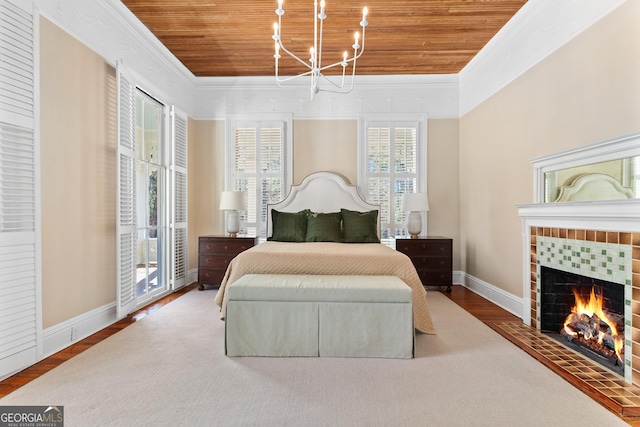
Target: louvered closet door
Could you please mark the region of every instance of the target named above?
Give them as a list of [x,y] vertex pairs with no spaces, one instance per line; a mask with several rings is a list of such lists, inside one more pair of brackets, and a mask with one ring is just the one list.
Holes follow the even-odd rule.
[[117,217],[117,278],[118,282],[116,308],[118,318],[122,318],[136,309],[136,297],[135,293],[136,277],[136,193],[135,120],[136,106],[135,87],[126,76],[122,66],[118,64],[117,70],[118,86],[118,162],[117,166],[118,180]]
[[187,204],[187,121],[186,116],[178,112],[172,107],[171,111],[172,123],[172,154],[171,158],[172,212],[171,242],[172,250],[172,284],[174,290],[184,286],[188,283],[188,263]]
[[31,1],[0,0],[0,379],[35,363],[41,356],[41,320],[38,234],[39,230],[37,148],[34,132],[35,78],[34,19]]

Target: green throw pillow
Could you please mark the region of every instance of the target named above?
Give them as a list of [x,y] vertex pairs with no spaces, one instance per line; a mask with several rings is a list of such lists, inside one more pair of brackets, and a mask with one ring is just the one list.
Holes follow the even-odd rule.
[[267,240],[286,242],[305,242],[307,229],[307,217],[310,210],[304,210],[296,213],[282,212],[272,209],[272,236]]
[[308,217],[306,237],[306,242],[341,242],[341,215],[339,212],[331,213],[318,213],[310,212]]
[[341,209],[341,212],[343,224],[343,242],[348,243],[381,243],[377,233],[378,223],[378,211],[374,210],[363,212],[352,211],[345,209]]

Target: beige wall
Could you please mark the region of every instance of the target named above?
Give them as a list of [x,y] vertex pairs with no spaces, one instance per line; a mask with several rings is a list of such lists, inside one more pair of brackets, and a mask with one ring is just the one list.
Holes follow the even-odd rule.
[[188,192],[189,214],[189,269],[197,268],[198,236],[207,235],[223,235],[225,231],[224,226],[224,214],[218,210],[219,196],[224,189],[225,121],[201,120],[189,120],[188,175],[189,188]]
[[293,183],[298,184],[309,174],[320,171],[328,171],[341,174],[353,185],[357,184],[358,121],[353,119],[345,120],[294,120],[293,127]]
[[469,274],[518,296],[522,296],[522,247],[521,224],[515,204],[533,202],[533,174],[530,159],[626,134],[640,129],[640,28],[640,2],[627,2],[460,119],[460,150],[461,268]]
[[428,121],[427,127],[428,141],[427,146],[428,193],[430,209],[427,221],[427,234],[433,236],[445,236],[453,239],[453,270],[460,270],[459,201],[459,119],[433,119]]
[[114,301],[116,297],[116,248],[115,244],[116,184],[116,140],[115,119],[116,91],[115,70],[105,64],[104,60],[78,41],[42,17],[40,24],[41,143],[42,233],[42,305],[43,328],[46,328]]

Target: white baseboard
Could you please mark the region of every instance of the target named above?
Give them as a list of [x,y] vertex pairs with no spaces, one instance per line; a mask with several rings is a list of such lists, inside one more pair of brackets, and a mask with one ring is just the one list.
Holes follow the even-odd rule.
[[58,324],[43,331],[43,358],[48,357],[57,352],[107,327],[116,322],[116,307],[115,302],[113,302],[80,315]]
[[518,317],[523,318],[523,299],[501,289],[489,283],[465,273],[457,271],[458,272],[454,272],[454,283],[459,283],[468,289],[497,305]]
[[189,270],[188,275],[188,283],[191,284],[198,281],[198,269],[196,268],[193,269]]
[[[80,315],[43,330],[43,359],[71,345],[76,343],[89,336],[111,325],[117,321],[116,312],[116,304],[113,302]],[[197,281],[197,269],[189,270],[188,277],[188,285]]]

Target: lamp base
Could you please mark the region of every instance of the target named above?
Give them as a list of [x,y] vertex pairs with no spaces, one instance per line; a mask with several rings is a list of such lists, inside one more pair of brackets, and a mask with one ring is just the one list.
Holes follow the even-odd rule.
[[417,239],[422,230],[421,217],[420,212],[415,211],[411,211],[409,214],[407,224],[407,231],[410,235],[412,239]]
[[229,235],[229,237],[236,237],[240,229],[240,220],[238,211],[227,211],[227,215],[226,218],[227,224],[226,228]]

